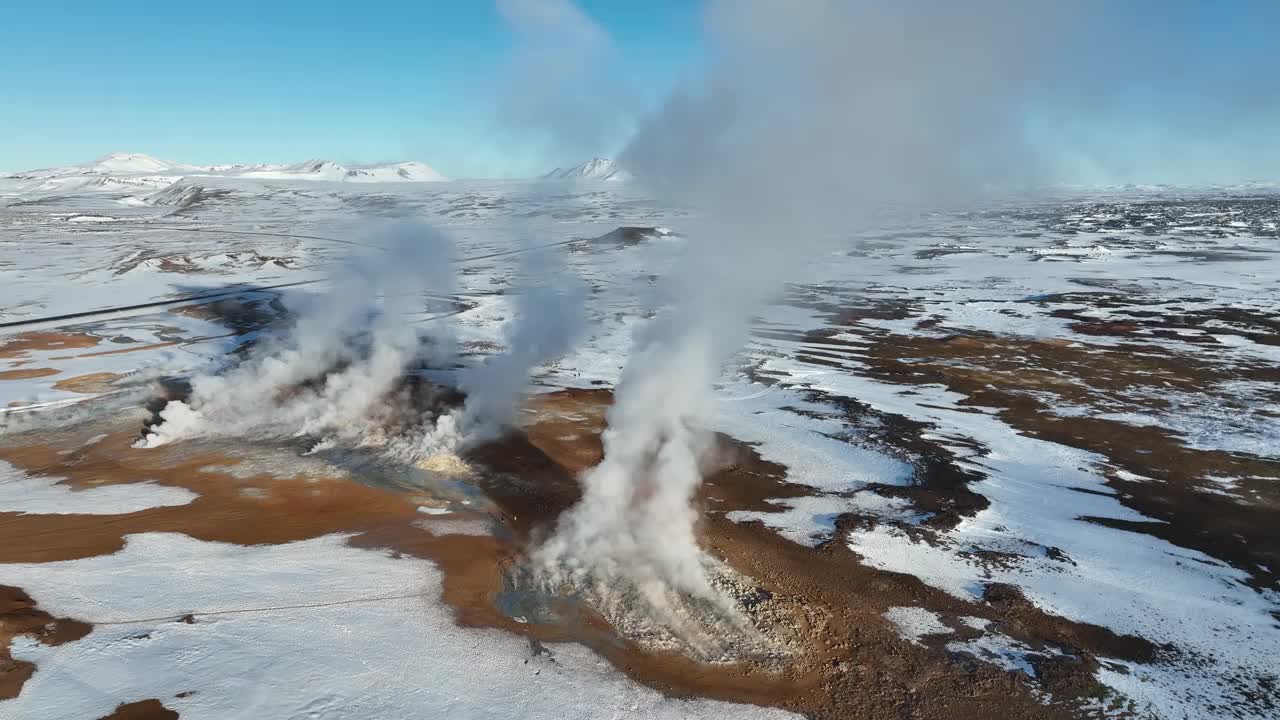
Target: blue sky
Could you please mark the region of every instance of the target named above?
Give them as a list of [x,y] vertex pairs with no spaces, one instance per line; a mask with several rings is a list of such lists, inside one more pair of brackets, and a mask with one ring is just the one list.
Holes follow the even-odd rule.
[[[82,162],[112,151],[135,151],[187,162],[285,162],[320,157],[349,162],[419,159],[454,177],[524,175],[568,158],[530,156],[519,152],[519,138],[495,129],[495,100],[501,93],[514,38],[492,3],[485,0],[353,3],[220,0],[212,3],[15,2],[7,4],[0,20],[0,170]],[[610,30],[620,57],[642,59],[621,68],[638,92],[651,99],[663,95],[698,48],[698,3],[684,0],[634,2],[586,1],[579,5]]]
[[[221,0],[211,3],[65,1],[8,3],[0,19],[0,171],[86,161],[111,151],[134,151],[194,163],[299,161],[317,156],[348,163],[419,159],[454,177],[522,176],[618,149],[626,134],[572,146],[538,144],[497,119],[512,66],[516,36],[490,0],[367,1],[362,3]],[[1280,178],[1280,40],[1280,1],[1118,0],[1097,3],[1082,33],[1072,40],[1057,72],[1027,104],[1030,139],[1055,153],[1083,181],[1181,181]],[[703,56],[699,0],[580,0],[578,5],[610,34],[619,61],[614,69],[635,109],[653,106]]]

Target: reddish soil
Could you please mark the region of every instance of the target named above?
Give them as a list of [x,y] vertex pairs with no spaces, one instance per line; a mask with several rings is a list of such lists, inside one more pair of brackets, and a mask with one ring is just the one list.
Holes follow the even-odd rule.
[[0,562],[45,562],[80,558],[117,552],[127,534],[152,531],[182,532],[198,539],[241,544],[280,543],[309,538],[339,531],[360,531],[417,519],[416,506],[403,496],[356,483],[328,478],[299,477],[284,479],[264,475],[242,478],[216,471],[240,461],[217,455],[186,455],[133,449],[134,431],[119,432],[89,446],[61,454],[63,448],[47,445],[0,448],[0,458],[29,473],[63,476],[66,484],[78,487],[152,479],[161,484],[187,488],[200,496],[187,505],[153,508],[123,515],[30,515],[0,512]]
[[74,349],[92,347],[100,342],[99,338],[85,334],[49,332],[27,332],[5,338],[0,343],[0,359],[14,359],[23,357],[33,351]]
[[93,627],[85,623],[64,618],[56,619],[38,608],[35,602],[19,588],[0,585],[0,701],[17,697],[26,681],[35,671],[35,666],[28,662],[16,660],[10,654],[10,642],[19,635],[28,635],[47,645],[55,646],[80,639],[89,633]]
[[180,717],[178,713],[167,708],[158,699],[149,699],[120,705],[111,713],[99,720],[175,720]]
[[67,378],[54,383],[53,389],[62,390],[84,394],[97,394],[111,390],[111,383],[122,376],[111,372],[96,372]]
[[56,375],[60,374],[61,371],[50,368],[28,368],[14,370],[4,371],[0,371],[0,381],[9,380],[14,380],[31,379]]
[[73,355],[61,356],[56,356],[50,359],[57,360],[62,360],[76,358],[84,358],[108,356],[163,348],[174,346],[180,344],[176,341],[170,341],[166,342],[132,345],[124,348]]

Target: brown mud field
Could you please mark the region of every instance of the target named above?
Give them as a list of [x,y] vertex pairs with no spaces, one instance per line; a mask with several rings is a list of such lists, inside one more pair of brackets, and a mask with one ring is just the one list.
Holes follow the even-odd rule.
[[15,370],[0,371],[0,381],[9,380],[36,379],[34,378],[46,377],[60,374],[61,371],[51,368],[24,368]]
[[149,699],[120,705],[110,714],[100,720],[177,720],[179,714],[165,707],[158,699]]
[[[885,378],[902,378],[907,368],[968,397],[964,404],[1001,408],[1000,417],[1012,427],[1042,439],[1099,453],[1114,466],[1107,479],[1122,503],[1154,521],[1138,524],[1100,519],[1094,521],[1152,534],[1180,546],[1200,550],[1250,574],[1256,587],[1280,587],[1280,535],[1275,531],[1280,505],[1280,461],[1245,453],[1192,447],[1169,430],[1156,426],[1138,426],[1104,417],[1056,415],[1051,410],[1056,403],[1103,404],[1111,392],[1125,394],[1114,401],[1138,412],[1157,413],[1168,407],[1161,394],[1179,388],[1191,394],[1220,381],[1275,379],[1275,368],[1242,368],[1229,371],[1163,352],[1105,351],[1064,342],[1012,340],[977,336],[955,336],[940,342],[900,340],[874,348],[875,373]],[[1208,491],[1211,477],[1240,478],[1231,493]],[[1124,470],[1157,482],[1134,481],[1113,470]],[[1089,378],[1087,387],[1070,381],[1071,377]],[[1137,389],[1148,390],[1142,397],[1135,397]],[[966,367],[952,361],[964,358]]]
[[121,378],[121,374],[110,372],[89,373],[59,380],[52,385],[55,390],[63,390],[83,394],[99,394],[109,391],[113,382]]
[[101,340],[96,337],[80,333],[38,332],[28,332],[9,337],[0,347],[0,359],[21,359],[33,351],[42,351],[80,349],[96,346]]
[[19,635],[31,635],[43,643],[54,646],[80,639],[90,632],[91,626],[83,622],[61,618],[56,619],[38,608],[36,603],[19,588],[0,585],[0,700],[16,698],[22,686],[35,670],[35,666],[28,662],[15,660],[10,654],[9,645],[13,638]]
[[[702,510],[700,541],[713,557],[726,563],[741,578],[733,598],[758,630],[790,647],[782,662],[761,663],[747,657],[709,663],[625,636],[593,609],[567,599],[551,599],[555,621],[520,621],[501,604],[534,542],[580,494],[576,474],[598,461],[609,391],[560,391],[535,398],[522,429],[465,455],[489,506],[451,516],[486,521],[494,530],[489,535],[451,532],[449,521],[423,523],[417,506],[431,500],[387,484],[293,471],[261,471],[228,452],[181,444],[148,451],[131,448],[145,416],[126,413],[104,436],[98,426],[5,436],[0,457],[28,474],[55,476],[73,489],[145,480],[189,489],[199,495],[191,503],[117,515],[29,515],[0,512],[0,563],[67,560],[116,552],[131,532],[178,531],[199,539],[242,544],[281,543],[338,532],[352,533],[351,545],[389,550],[431,560],[445,573],[443,596],[462,625],[498,628],[528,637],[531,643],[572,640],[590,647],[631,677],[674,697],[701,696],[786,708],[814,718],[1078,718],[1107,703],[1123,714],[1125,705],[1094,680],[1094,671],[1109,658],[1142,662],[1166,651],[1146,641],[1048,614],[1032,606],[1015,587],[990,583],[981,602],[963,602],[910,576],[865,567],[840,541],[809,548],[790,542],[758,522],[732,523],[726,511],[777,509],[769,499],[803,496],[811,490],[785,481],[785,468],[762,460],[751,447],[721,435],[721,463],[709,476],[696,502]],[[917,436],[912,456],[924,479],[909,491],[945,510],[935,522],[945,523],[980,506],[942,450],[921,445]],[[971,655],[947,651],[946,643],[980,634],[965,618],[991,621],[988,627],[1031,647],[1063,650],[1028,655],[1037,676],[1002,669]],[[0,645],[23,633],[41,642],[72,642],[89,630],[74,618],[56,619],[54,633],[19,588],[10,588]],[[913,644],[882,613],[900,605],[925,608],[940,615],[953,634],[927,636]],[[37,668],[9,661],[0,656],[0,687],[15,693]],[[120,707],[112,717],[173,717],[155,701]],[[903,442],[914,428],[901,427]]]

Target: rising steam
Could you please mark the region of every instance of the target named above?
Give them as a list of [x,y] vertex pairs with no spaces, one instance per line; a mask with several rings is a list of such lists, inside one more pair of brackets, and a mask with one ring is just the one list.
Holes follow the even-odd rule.
[[[581,335],[583,287],[549,253],[527,252],[520,256],[525,282],[516,299],[513,316],[505,327],[507,350],[462,373],[460,387],[468,393],[463,407],[449,410],[431,397],[430,388],[404,382],[414,368],[447,365],[456,355],[449,325],[439,322],[422,325],[414,321],[429,297],[450,300],[454,291],[453,246],[445,235],[425,225],[398,224],[382,232],[382,252],[349,258],[332,272],[325,293],[306,299],[296,310],[296,322],[286,335],[261,341],[240,364],[193,377],[189,399],[167,403],[157,423],[137,445],[150,448],[193,437],[308,438],[314,449],[333,446],[377,448],[407,461],[457,450],[466,444],[496,437],[508,426],[533,369],[568,352]],[[528,277],[550,270],[560,275],[553,286],[539,286]]]
[[510,424],[519,397],[525,390],[531,370],[562,356],[577,344],[585,329],[586,284],[568,271],[552,250],[529,250],[520,255],[522,284],[517,288],[512,310],[515,316],[504,328],[506,351],[489,357],[481,365],[463,373],[459,383],[467,398],[460,421],[468,436],[478,438],[491,436]]
[[384,232],[385,252],[353,257],[331,272],[326,293],[306,299],[296,313],[297,321],[284,337],[264,339],[242,363],[225,372],[214,372],[193,377],[191,396],[185,401],[172,401],[161,411],[160,421],[139,444],[148,448],[196,436],[317,437],[324,441],[363,441],[375,436],[395,407],[386,400],[411,364],[452,350],[436,339],[429,344],[405,315],[422,308],[425,293],[443,294],[452,291],[451,244],[441,233],[422,226],[398,225]]
[[886,208],[959,200],[989,183],[1007,181],[1012,158],[1026,156],[1012,129],[1033,49],[1048,41],[1043,12],[1011,0],[966,3],[728,0],[712,3],[707,20],[717,59],[700,83],[677,92],[638,132],[623,153],[623,165],[664,199],[696,205],[704,219],[675,275],[667,279],[665,304],[636,336],[608,418],[603,461],[582,476],[583,497],[534,555],[552,585],[569,584],[601,595],[633,586],[668,623],[678,623],[687,598],[725,608],[708,576],[709,561],[697,545],[695,499],[712,439],[705,427],[715,379],[749,337],[749,318],[812,261],[869,216]]

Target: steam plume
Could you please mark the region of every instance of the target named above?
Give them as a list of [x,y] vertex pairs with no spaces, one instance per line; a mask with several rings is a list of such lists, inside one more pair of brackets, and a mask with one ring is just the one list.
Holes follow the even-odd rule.
[[667,304],[636,336],[608,418],[603,461],[582,476],[583,500],[563,516],[555,532],[535,553],[550,579],[602,590],[632,584],[672,623],[682,595],[724,607],[707,576],[707,560],[697,546],[694,501],[711,441],[704,425],[715,379],[748,338],[750,316],[844,232],[884,207],[958,200],[986,183],[1006,181],[1011,158],[1026,156],[1011,129],[1038,45],[1048,43],[1043,6],[1008,0],[963,3],[730,0],[711,3],[707,21],[718,59],[699,86],[682,89],[642,125],[623,155],[623,164],[663,198],[697,205],[706,221],[691,237],[688,254],[666,286]]
[[147,448],[194,436],[313,436],[324,439],[366,440],[385,424],[386,414],[392,411],[387,398],[412,363],[450,352],[446,335],[437,335],[433,344],[426,344],[406,315],[422,308],[425,292],[446,293],[452,291],[451,244],[442,234],[425,226],[401,224],[385,230],[385,252],[349,259],[331,274],[328,292],[303,302],[292,330],[282,338],[264,340],[243,363],[226,372],[200,375],[192,379],[192,392],[188,401],[171,401],[161,413],[161,421],[139,444]]
[[422,308],[425,294],[448,296],[453,291],[452,245],[445,236],[428,227],[402,224],[384,232],[383,252],[349,259],[332,272],[328,292],[304,303],[290,332],[281,338],[264,340],[241,365],[193,377],[191,398],[166,404],[155,427],[137,444],[150,448],[190,437],[312,438],[320,448],[331,445],[377,447],[408,462],[439,453],[453,453],[464,445],[493,438],[508,426],[533,369],[568,352],[582,334],[585,287],[548,251],[528,251],[520,255],[522,282],[505,329],[506,350],[463,372],[459,383],[468,396],[461,410],[445,411],[415,395],[402,381],[414,365],[440,365],[454,356],[449,326],[435,323],[425,336],[409,318]]
[[576,345],[585,328],[584,306],[587,299],[587,287],[581,280],[568,271],[553,250],[531,250],[520,255],[522,283],[515,296],[512,318],[504,328],[506,351],[489,357],[482,365],[464,373],[459,386],[468,394],[460,424],[470,438],[479,439],[492,436],[510,423],[518,399],[528,383],[530,372],[538,366],[559,358]]

